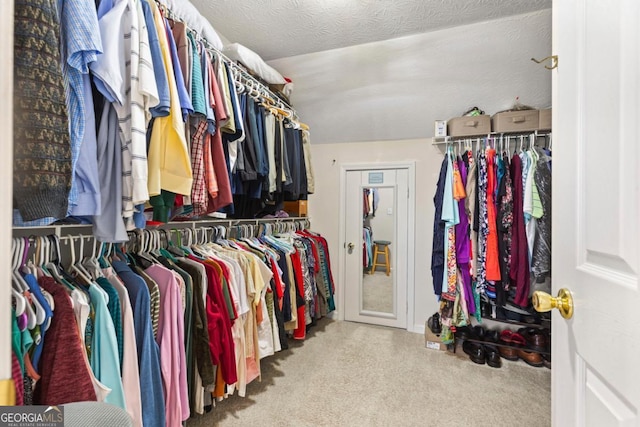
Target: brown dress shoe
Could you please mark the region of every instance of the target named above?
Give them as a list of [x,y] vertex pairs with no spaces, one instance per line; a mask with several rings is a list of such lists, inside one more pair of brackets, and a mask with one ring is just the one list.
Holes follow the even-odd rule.
[[514,348],[502,346],[498,346],[499,352],[502,358],[507,359],[505,360],[515,361],[519,359],[518,352],[518,350]]
[[544,366],[544,362],[542,357],[540,353],[524,350],[526,349],[519,349],[517,350],[519,358],[526,362],[528,364],[535,367],[540,367]]
[[549,342],[548,335],[547,331],[540,329],[531,327],[529,328],[523,328],[518,331],[526,340],[528,346],[535,350],[542,351],[546,350]]

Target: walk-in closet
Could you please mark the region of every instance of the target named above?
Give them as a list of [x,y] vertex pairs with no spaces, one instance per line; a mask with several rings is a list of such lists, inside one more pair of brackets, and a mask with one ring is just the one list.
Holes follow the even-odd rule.
[[4,138],[0,148],[0,271],[5,275],[0,298],[0,427],[392,426],[627,426],[640,424],[640,366],[634,361],[640,345],[635,313],[640,303],[640,143],[640,3],[633,0],[401,0],[395,1],[9,0],[0,2],[0,123]]

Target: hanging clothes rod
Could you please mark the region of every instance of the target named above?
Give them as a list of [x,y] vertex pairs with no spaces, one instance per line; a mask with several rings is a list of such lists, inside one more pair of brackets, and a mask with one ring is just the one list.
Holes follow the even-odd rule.
[[523,136],[528,137],[532,135],[536,138],[540,137],[544,137],[552,135],[552,131],[539,132],[541,131],[529,131],[525,132],[510,132],[500,133],[494,132],[487,134],[462,137],[453,137],[449,136],[443,137],[432,137],[432,145],[440,145],[469,142],[470,141],[474,142],[478,140],[491,139],[493,140],[501,138],[511,138]]
[[36,261],[45,259],[51,260],[53,255],[61,261],[68,251],[71,256],[72,264],[90,254],[95,258],[99,254],[103,254],[103,250],[107,248],[107,252],[111,252],[113,248],[126,248],[127,252],[133,248],[150,250],[150,248],[168,248],[170,243],[181,245],[182,241],[188,246],[215,241],[219,238],[226,239],[239,239],[253,237],[258,237],[263,233],[270,235],[309,229],[310,225],[307,217],[299,217],[294,220],[255,223],[256,221],[239,224],[219,224],[207,226],[199,222],[200,227],[168,228],[153,228],[128,232],[129,241],[117,243],[100,242],[92,234],[72,233],[61,236],[54,233],[14,237],[12,245],[14,251],[20,242],[21,258],[35,258]]
[[[287,217],[285,218],[269,218],[247,219],[211,219],[187,221],[173,221],[157,226],[147,228],[152,229],[158,229],[163,230],[176,229],[209,227],[218,225],[222,226],[231,227],[246,224],[252,225],[286,223],[294,223],[300,221],[304,221],[309,224],[310,220],[309,217]],[[92,225],[88,224],[59,224],[40,227],[13,227],[13,237],[23,237],[49,235],[53,234],[61,237],[76,234],[76,235],[83,234],[86,236],[92,236]]]
[[159,8],[164,14],[166,18],[174,21],[178,21],[184,24],[189,32],[199,41],[201,41],[210,52],[211,53],[218,56],[231,67],[241,74],[242,77],[258,85],[260,89],[264,91],[285,107],[290,110],[295,118],[298,118],[297,113],[293,107],[278,94],[274,92],[263,83],[254,77],[243,67],[234,61],[232,60],[218,49],[211,45],[208,40],[202,36],[196,31],[189,27],[187,23],[176,15],[172,10],[158,0],[155,0]]

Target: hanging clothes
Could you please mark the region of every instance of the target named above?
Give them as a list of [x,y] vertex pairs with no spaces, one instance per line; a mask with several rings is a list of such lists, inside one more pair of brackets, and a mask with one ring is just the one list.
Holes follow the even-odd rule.
[[[59,45],[60,24],[57,11],[57,2],[53,0],[20,0],[15,2],[14,35],[14,144],[13,203],[24,221],[31,221],[46,218],[63,218],[67,215],[69,195],[73,171],[72,164],[71,141],[68,124],[68,112],[66,103]],[[45,124],[45,128],[33,129],[33,122]],[[40,85],[40,81],[48,81],[49,85]]]
[[458,266],[459,282],[459,286],[464,288],[463,294],[466,308],[470,314],[475,314],[475,303],[473,299],[471,276],[469,266],[471,249],[470,232],[469,233],[470,226],[469,219],[465,207],[467,200],[466,186],[467,182],[467,167],[461,157],[457,161],[460,178],[460,185],[458,201],[460,220],[455,230],[456,246],[456,258]]
[[532,268],[537,283],[543,282],[549,274],[551,270],[551,183],[551,171],[550,167],[551,159],[543,150],[536,148],[538,159],[535,175],[535,184],[539,194],[543,215],[537,220],[536,227],[536,235],[533,249]]
[[523,197],[524,191],[523,187],[522,164],[520,157],[517,154],[513,156],[511,163],[511,173],[514,185],[514,193],[513,228],[511,252],[510,277],[516,292],[514,302],[521,306],[526,306],[529,295],[529,262],[523,206]]
[[48,338],[44,344],[42,360],[40,362],[40,377],[35,388],[33,398],[34,404],[45,405],[56,405],[80,401],[97,401],[89,372],[81,368],[85,366],[82,355],[83,349],[76,329],[67,327],[74,322],[74,314],[71,302],[63,289],[52,278],[44,277],[39,282],[40,286],[53,296],[56,308],[56,316],[52,318],[48,332]]
[[506,302],[506,293],[509,289],[511,284],[509,272],[511,261],[511,251],[514,201],[513,194],[513,183],[511,177],[511,170],[508,155],[503,153],[504,175],[501,181],[498,193],[498,217],[497,221],[498,233],[498,240],[500,259],[501,285],[496,288],[497,299],[496,304],[499,306],[504,306]]
[[[526,308],[530,306],[531,272],[538,283],[548,287],[550,264],[550,186],[551,179],[550,158],[544,150],[535,147],[509,158],[506,152],[500,154],[487,143],[476,155],[469,149],[455,162],[451,161],[451,148],[447,149],[441,168],[434,201],[436,211],[432,257],[432,271],[435,293],[441,297],[440,313],[443,326],[443,341],[451,339],[451,328],[467,324],[473,314],[479,319],[481,315],[479,311],[480,297],[498,307],[504,307],[510,304]],[[459,222],[453,227],[449,226],[457,219],[453,206],[457,207]],[[450,252],[452,235],[455,242],[455,254]],[[456,262],[457,268],[451,267],[452,259]]]
[[444,243],[445,235],[445,226],[441,219],[444,199],[444,190],[448,167],[446,156],[441,165],[438,182],[437,181],[436,192],[434,198],[435,211],[433,233],[433,240],[431,264],[431,268],[434,292],[439,297],[442,292],[442,278],[444,274],[445,266],[445,247]]

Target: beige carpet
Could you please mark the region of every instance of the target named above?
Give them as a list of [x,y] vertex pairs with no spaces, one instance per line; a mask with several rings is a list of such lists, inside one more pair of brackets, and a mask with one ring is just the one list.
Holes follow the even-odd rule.
[[550,369],[529,367],[522,362],[505,362],[501,370],[482,365],[477,365],[462,357],[424,348],[424,336],[406,331],[354,323],[323,320],[309,335],[306,341],[293,344],[290,349],[262,361],[262,381],[249,384],[246,399],[235,396],[217,404],[211,413],[196,418],[187,423],[187,427],[224,426],[432,426],[445,427],[522,426],[529,427],[550,425]]
[[393,313],[393,273],[388,277],[385,272],[379,271],[371,275],[366,272],[363,276],[363,309],[373,311],[387,313]]

